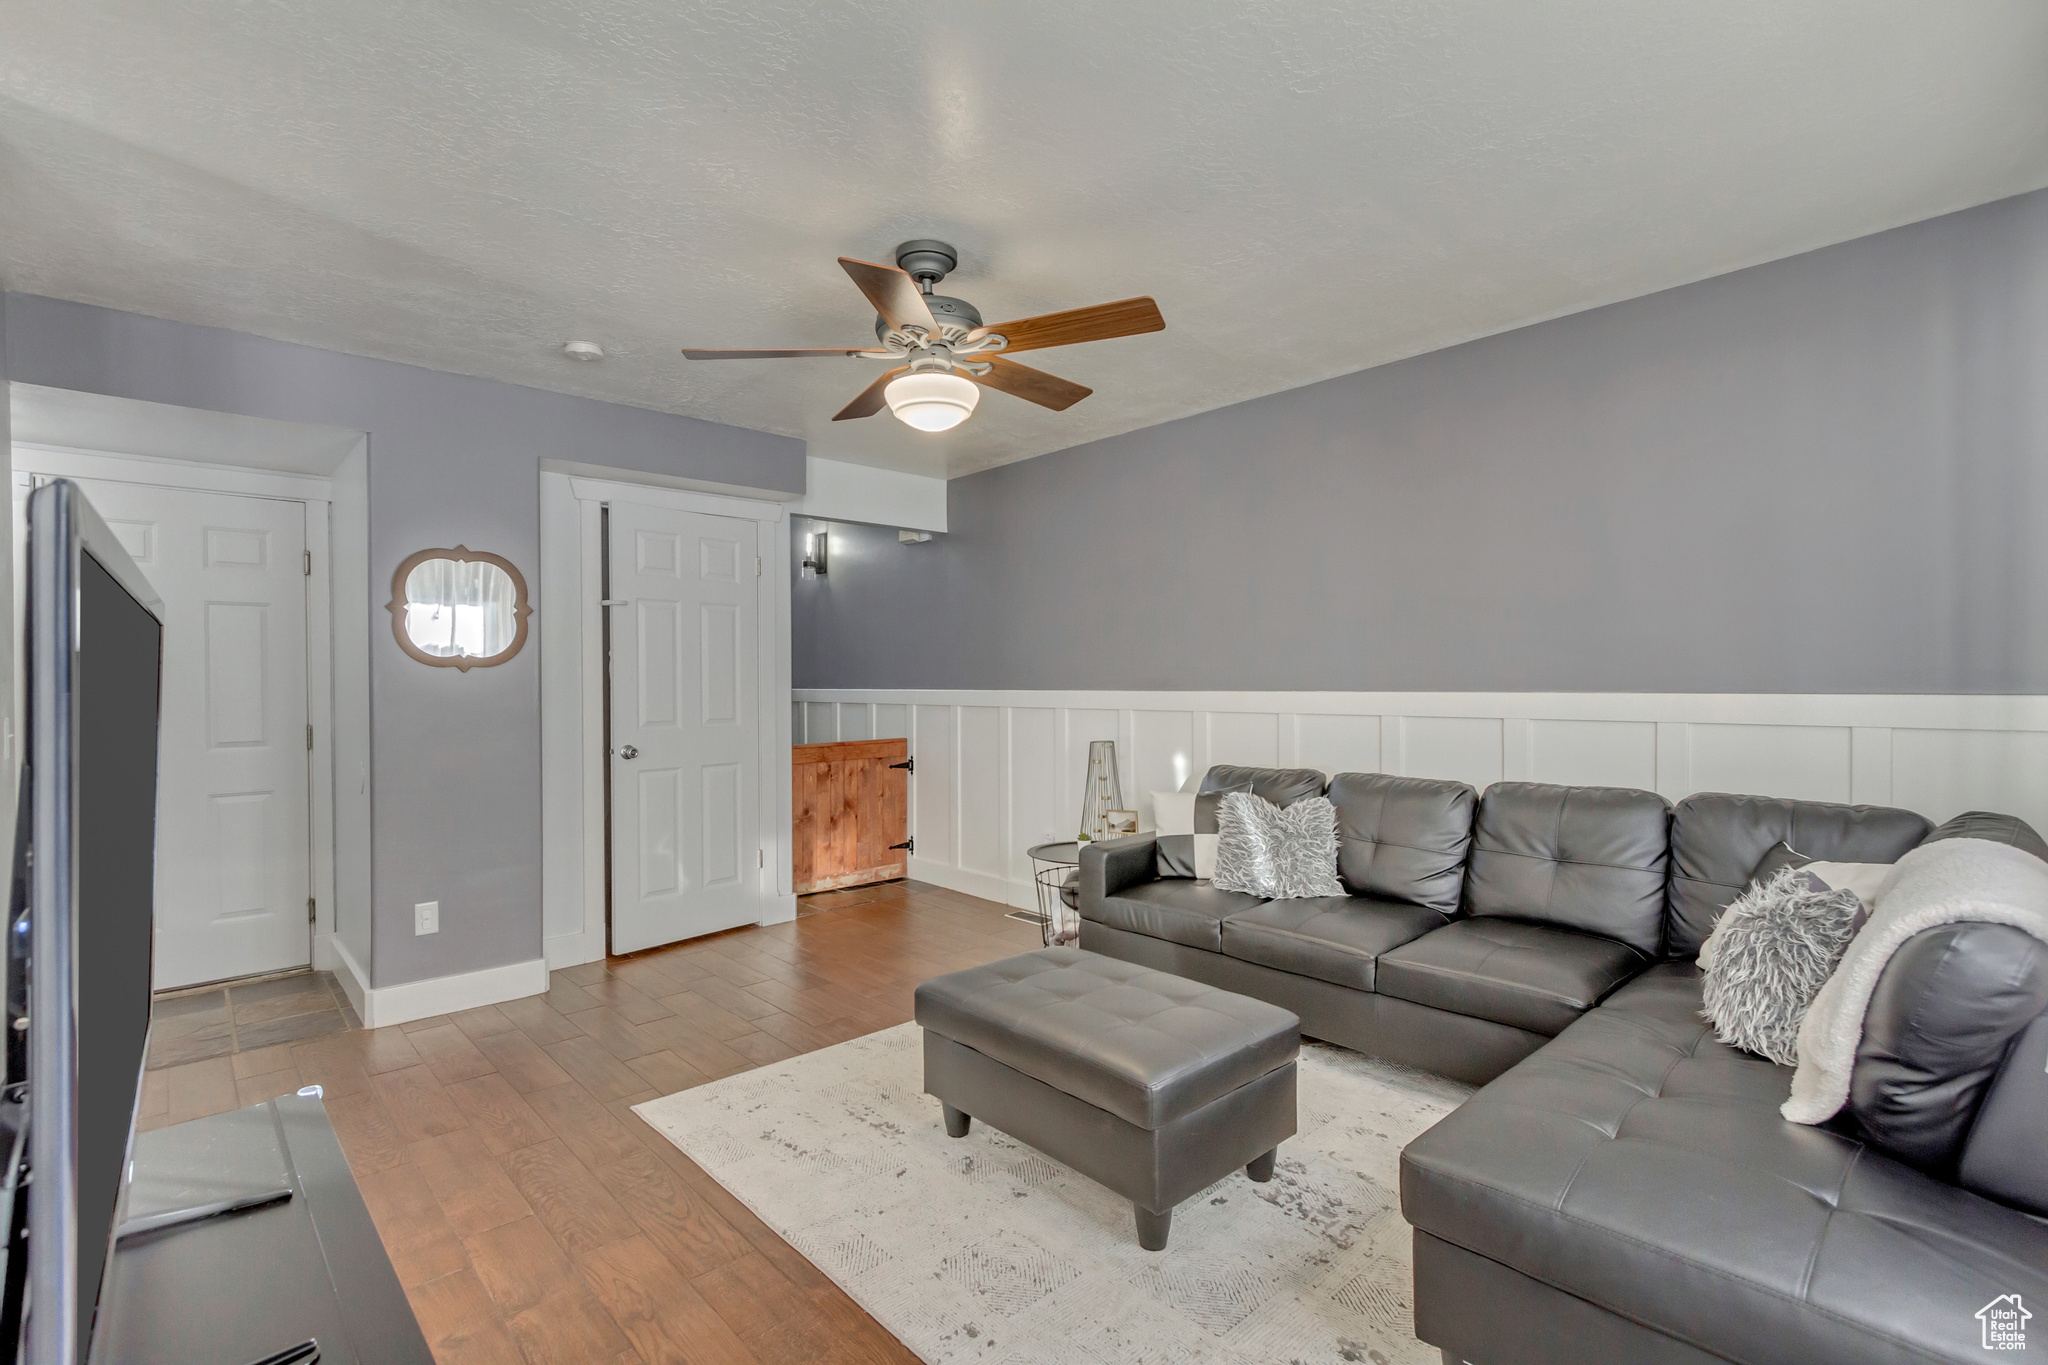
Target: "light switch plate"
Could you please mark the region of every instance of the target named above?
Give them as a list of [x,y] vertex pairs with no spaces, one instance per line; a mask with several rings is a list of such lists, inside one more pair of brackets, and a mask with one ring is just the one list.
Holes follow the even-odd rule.
[[438,933],[440,908],[437,900],[414,904],[415,936]]

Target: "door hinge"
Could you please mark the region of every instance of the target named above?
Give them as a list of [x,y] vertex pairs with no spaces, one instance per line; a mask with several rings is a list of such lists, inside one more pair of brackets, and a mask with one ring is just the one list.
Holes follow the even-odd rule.
[[761,577],[763,569],[763,562],[760,556],[756,556],[755,560],[756,578]]
[[914,757],[900,763],[888,765],[891,770],[901,769],[909,773],[914,773]]
[[889,847],[891,851],[898,850],[903,850],[907,852],[914,853],[914,836],[901,843],[890,845]]
[[312,568],[312,559],[310,549],[304,551],[303,560],[303,571],[305,576],[310,576]]
[[308,919],[309,923],[316,923],[316,902],[315,898],[309,897],[307,902],[308,910]]
[[310,752],[314,747],[314,729],[313,725],[309,723],[306,728],[306,749]]
[[757,849],[757,867],[761,868],[765,868],[765,849]]

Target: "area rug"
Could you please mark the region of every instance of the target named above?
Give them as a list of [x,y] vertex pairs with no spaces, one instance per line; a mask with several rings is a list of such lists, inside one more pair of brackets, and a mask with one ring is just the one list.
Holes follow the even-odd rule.
[[1275,1179],[1258,1185],[1237,1171],[1176,1208],[1167,1251],[1140,1250],[1128,1201],[979,1122],[965,1140],[945,1137],[938,1102],[923,1093],[920,1031],[911,1023],[636,1106],[636,1110],[928,1363],[987,1362],[991,1365],[1263,1365],[1329,1362],[1436,1365],[1439,1353],[1413,1338],[1409,1230],[1397,1208],[1399,1150],[1469,1094],[1468,1088],[1321,1045],[1304,1046],[1298,1069],[1298,1135],[1280,1147]]

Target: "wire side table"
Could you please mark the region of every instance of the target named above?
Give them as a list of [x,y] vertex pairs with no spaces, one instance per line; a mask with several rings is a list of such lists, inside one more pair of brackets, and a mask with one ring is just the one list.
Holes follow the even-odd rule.
[[1078,911],[1078,867],[1080,844],[1076,841],[1042,843],[1027,849],[1027,856],[1032,860],[1039,913],[1034,917],[1041,926],[1043,941],[1047,946],[1072,944],[1078,942],[1080,921]]

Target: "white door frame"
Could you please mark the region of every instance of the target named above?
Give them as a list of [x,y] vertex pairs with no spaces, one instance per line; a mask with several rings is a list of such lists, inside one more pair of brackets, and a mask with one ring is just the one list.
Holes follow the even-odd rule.
[[306,508],[306,545],[311,554],[311,572],[306,579],[307,707],[314,734],[309,770],[310,893],[315,902],[310,961],[315,970],[334,971],[340,964],[335,941],[335,867],[333,626],[329,510],[334,497],[330,478],[145,456],[125,455],[15,442],[14,481],[18,485],[38,474],[299,502]]
[[604,958],[606,946],[603,717],[604,673],[599,586],[602,580],[601,508],[618,500],[755,521],[763,571],[757,579],[759,636],[761,896],[764,924],[791,921],[797,912],[792,880],[790,743],[791,707],[789,599],[790,525],[785,502],[592,477],[546,469],[541,472],[541,595],[536,614],[540,619],[542,658],[543,908],[545,955],[550,970]]

